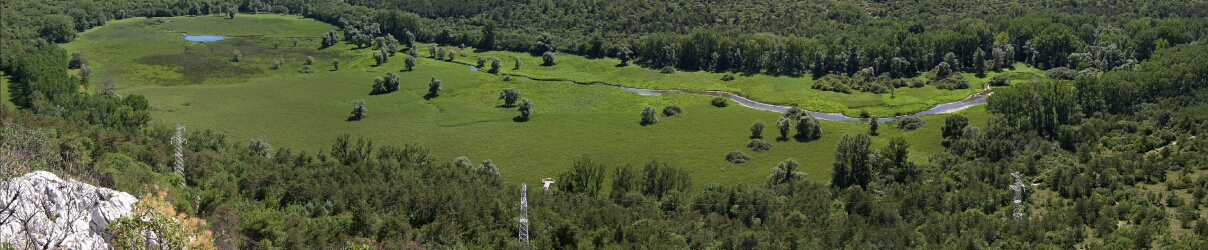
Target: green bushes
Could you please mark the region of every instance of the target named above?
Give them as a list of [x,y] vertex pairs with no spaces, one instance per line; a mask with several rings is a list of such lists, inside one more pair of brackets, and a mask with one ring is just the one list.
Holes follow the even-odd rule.
[[725,157],[725,160],[732,163],[738,164],[745,163],[751,160],[751,157],[737,150],[732,150],[734,151],[730,151]]
[[716,97],[711,100],[711,104],[716,107],[727,107],[730,101],[725,98],[721,97]]
[[771,143],[764,141],[760,139],[753,139],[747,144],[747,148],[751,150],[756,152],[763,151],[771,150],[773,147]]
[[681,108],[675,105],[671,105],[665,107],[662,112],[664,116],[669,117],[681,114],[683,111]]
[[920,128],[927,123],[923,120],[913,116],[909,116],[903,118],[898,121],[897,125],[898,129],[913,130]]
[[658,119],[655,108],[647,104],[642,110],[641,115],[641,123],[643,126],[647,125],[651,125],[657,123]]
[[988,84],[991,86],[1008,86],[1012,85],[1010,80],[1007,76],[1003,74],[998,74],[1000,75],[996,75],[989,80]]

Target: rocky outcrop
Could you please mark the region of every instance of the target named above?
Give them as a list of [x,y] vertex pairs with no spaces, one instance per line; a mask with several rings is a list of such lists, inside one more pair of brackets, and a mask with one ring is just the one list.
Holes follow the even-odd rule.
[[135,197],[127,193],[94,186],[70,179],[64,180],[49,172],[37,171],[0,183],[0,237],[0,241],[12,244],[21,249],[46,249],[51,248],[84,249],[110,249],[107,241],[112,237],[104,231],[111,221],[129,214],[134,203],[138,201]]

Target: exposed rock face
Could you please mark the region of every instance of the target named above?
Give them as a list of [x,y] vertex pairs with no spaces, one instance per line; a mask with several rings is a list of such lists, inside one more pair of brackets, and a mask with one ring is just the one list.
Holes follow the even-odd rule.
[[72,180],[63,180],[51,173],[42,171],[35,171],[22,176],[0,183],[0,241],[10,243],[24,249],[40,249],[62,247],[70,249],[109,249],[108,241],[112,236],[104,232],[110,221],[129,214],[133,205],[138,199],[127,193],[98,187]]

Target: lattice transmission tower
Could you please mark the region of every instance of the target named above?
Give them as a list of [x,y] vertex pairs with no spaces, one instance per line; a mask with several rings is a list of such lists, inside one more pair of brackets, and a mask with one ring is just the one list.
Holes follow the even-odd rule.
[[520,242],[531,245],[529,234],[528,206],[527,197],[527,184],[522,184],[522,191],[520,205],[520,218],[519,233],[518,237]]
[[182,136],[183,131],[185,130],[185,126],[177,124],[176,131],[174,135],[171,139],[175,147],[175,155],[174,153],[175,160],[173,168],[174,172],[184,177],[183,149],[183,144],[187,143],[187,139]]
[[1014,206],[1013,218],[1016,220],[1020,220],[1023,216],[1022,197],[1022,190],[1026,187],[1022,181],[1019,172],[1015,172],[1010,175],[1015,178],[1015,183],[1009,187],[1014,191],[1014,198],[1013,202]]

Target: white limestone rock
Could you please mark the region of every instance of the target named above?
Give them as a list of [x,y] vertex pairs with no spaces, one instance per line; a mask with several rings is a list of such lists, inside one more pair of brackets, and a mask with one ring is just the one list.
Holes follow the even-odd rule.
[[70,249],[109,249],[108,241],[112,236],[104,232],[110,222],[120,217],[130,214],[133,204],[139,200],[127,193],[94,186],[73,180],[63,180],[50,172],[36,171],[0,183],[0,241],[13,244],[20,248],[64,247]]

